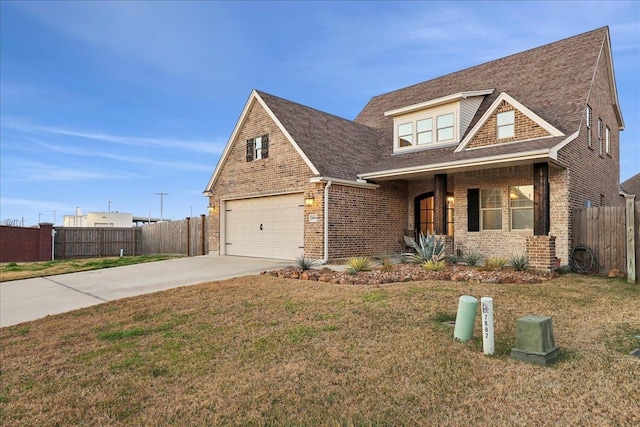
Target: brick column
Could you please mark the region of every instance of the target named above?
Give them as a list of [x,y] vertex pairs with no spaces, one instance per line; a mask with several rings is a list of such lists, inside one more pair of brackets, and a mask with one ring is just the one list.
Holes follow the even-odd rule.
[[53,223],[40,223],[39,226],[38,249],[38,261],[47,261],[52,259],[52,252],[53,238],[52,234],[53,230]]
[[556,269],[556,265],[555,236],[538,236],[534,235],[526,237],[526,254],[529,260],[529,266],[531,269],[545,272],[550,272]]

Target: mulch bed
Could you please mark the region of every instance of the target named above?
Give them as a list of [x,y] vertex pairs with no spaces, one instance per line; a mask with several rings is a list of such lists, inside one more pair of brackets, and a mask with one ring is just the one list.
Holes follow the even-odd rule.
[[558,276],[558,273],[545,273],[530,271],[516,271],[509,267],[500,269],[488,270],[482,268],[465,266],[456,264],[448,266],[446,270],[438,272],[427,271],[419,265],[413,264],[395,264],[392,271],[384,271],[378,268],[370,271],[353,274],[337,271],[327,268],[308,270],[304,271],[298,268],[291,267],[278,270],[266,271],[261,274],[284,278],[325,282],[333,284],[360,285],[376,285],[392,283],[431,280],[507,284],[541,283]]

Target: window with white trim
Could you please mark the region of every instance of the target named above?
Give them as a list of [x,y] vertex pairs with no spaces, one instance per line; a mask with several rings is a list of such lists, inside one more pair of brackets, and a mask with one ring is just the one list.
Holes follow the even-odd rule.
[[523,185],[510,187],[509,194],[511,230],[524,230],[533,229],[533,225],[534,189],[533,185]]
[[609,155],[611,154],[610,135],[610,128],[607,126],[606,125],[605,132],[605,150],[607,155]]
[[603,144],[603,124],[602,119],[598,118],[597,133],[598,142],[599,148],[599,155],[602,156],[604,151]]
[[592,148],[592,112],[591,108],[588,104],[586,107],[585,117],[587,134],[587,147]]
[[492,188],[490,189],[480,189],[480,230],[502,230],[502,189],[498,188]]
[[410,114],[394,118],[394,151],[400,151],[410,149],[428,148],[458,142],[459,125],[458,122],[458,108],[449,106],[446,108],[441,108],[436,110],[426,111]]
[[515,133],[515,110],[501,112],[497,114],[497,138],[500,139],[514,137]]

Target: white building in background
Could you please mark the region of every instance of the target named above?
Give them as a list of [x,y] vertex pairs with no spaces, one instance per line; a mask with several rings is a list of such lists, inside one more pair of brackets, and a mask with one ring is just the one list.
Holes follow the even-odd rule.
[[130,213],[108,212],[90,212],[87,214],[83,215],[79,207],[76,210],[76,215],[64,215],[63,220],[63,227],[132,227],[141,224],[148,223],[159,222],[159,218],[143,217],[135,217]]

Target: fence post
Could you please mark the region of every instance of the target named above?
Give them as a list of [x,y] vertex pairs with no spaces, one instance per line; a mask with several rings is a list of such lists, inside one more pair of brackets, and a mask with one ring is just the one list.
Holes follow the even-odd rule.
[[634,285],[636,281],[635,248],[635,195],[625,195],[626,205],[626,230],[627,274],[627,282]]
[[201,219],[201,255],[206,255],[205,245],[206,241],[205,230],[206,232],[206,222],[205,222],[207,218],[206,215],[202,214],[200,215]]
[[189,258],[190,254],[191,234],[190,236],[191,230],[190,223],[191,218],[187,216],[186,221],[186,240],[187,254],[187,258],[188,256]]

